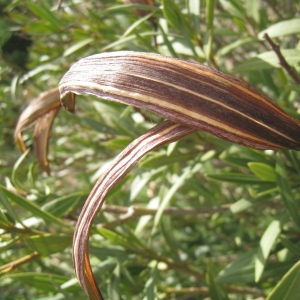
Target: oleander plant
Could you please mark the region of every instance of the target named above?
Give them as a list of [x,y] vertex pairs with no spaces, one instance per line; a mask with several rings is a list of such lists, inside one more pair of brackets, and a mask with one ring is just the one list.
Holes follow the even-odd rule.
[[245,300],[256,299],[279,300],[297,300],[300,293],[300,96],[300,17],[300,1],[260,0],[157,0],[96,0],[92,1],[70,0],[13,1],[1,0],[0,5],[0,72],[1,76],[0,125],[0,299],[11,300],[31,299],[42,300],[79,299],[144,300],[180,299]]

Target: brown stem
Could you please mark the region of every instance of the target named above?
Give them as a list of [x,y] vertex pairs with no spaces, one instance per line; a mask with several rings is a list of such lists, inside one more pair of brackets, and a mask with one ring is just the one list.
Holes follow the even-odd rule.
[[264,35],[264,37],[271,47],[277,56],[279,60],[279,63],[293,79],[296,82],[294,83],[300,84],[300,78],[293,67],[289,65],[284,57],[281,52],[279,45],[273,42],[273,41],[266,32]]
[[[119,218],[113,221],[97,225],[100,227],[109,228],[113,228],[129,221],[129,220],[137,218],[144,215],[154,215],[157,213],[157,209],[145,208],[146,207],[136,206],[126,207],[110,205],[104,205],[101,211],[104,211],[116,214],[123,214]],[[193,208],[183,208],[169,207],[164,210],[164,214],[173,216],[196,215],[200,215],[203,217],[208,217],[217,212],[223,212],[228,210],[231,204],[226,204],[221,206],[216,206],[208,208],[199,208],[201,209]]]
[[11,272],[16,268],[30,261],[31,261],[40,256],[41,255],[37,252],[33,252],[33,253],[23,257],[19,259],[4,265],[0,266],[0,269],[1,273],[7,273]]
[[147,252],[147,256],[159,262],[163,262],[168,265],[169,268],[173,270],[185,273],[190,275],[196,278],[197,280],[202,281],[205,279],[205,274],[198,271],[192,269],[187,262],[177,262],[172,259],[152,250],[148,248],[136,248],[132,250],[132,251],[137,254],[142,256],[143,258]]
[[[200,295],[208,295],[209,291],[210,290],[206,287],[195,287],[181,288],[177,288],[167,287],[165,292],[169,294],[174,293],[179,294]],[[266,295],[263,292],[256,288],[239,287],[233,286],[229,286],[225,288],[229,291],[229,292],[243,295],[248,294],[253,295],[257,297],[262,297]]]

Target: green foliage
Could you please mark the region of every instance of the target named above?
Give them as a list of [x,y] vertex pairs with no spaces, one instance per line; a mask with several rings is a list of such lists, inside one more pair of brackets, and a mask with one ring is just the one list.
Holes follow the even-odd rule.
[[[75,222],[91,188],[112,159],[131,141],[160,121],[159,116],[90,97],[78,97],[76,114],[59,111],[52,130],[49,152],[52,173],[50,177],[40,172],[32,150],[33,136],[30,129],[23,134],[30,153],[21,156],[13,142],[13,131],[18,117],[29,101],[40,93],[57,85],[62,76],[74,62],[86,56],[104,51],[127,50],[155,52],[201,62],[242,79],[268,95],[288,112],[298,118],[299,88],[280,65],[276,55],[262,37],[265,32],[279,45],[286,60],[299,72],[300,50],[297,38],[300,20],[297,16],[300,6],[299,1],[235,1],[231,0],[209,1],[187,0],[157,1],[157,7],[133,4],[123,4],[119,1],[63,1],[60,10],[56,9],[57,1],[1,1],[0,38],[1,46],[16,32],[21,36],[30,37],[31,46],[17,58],[8,58],[1,47],[0,77],[0,136],[0,228],[0,299],[87,299],[75,278],[71,257],[71,241]],[[159,149],[147,155],[122,183],[109,193],[105,206],[95,221],[90,240],[91,261],[101,290],[108,299],[253,299],[264,296],[271,300],[298,299],[300,247],[299,238],[300,219],[299,202],[300,154],[294,151],[258,151],[225,142],[206,133],[198,132],[176,143]],[[149,15],[141,17],[134,13],[135,8],[147,10]],[[17,63],[21,57],[29,57],[25,67],[21,69]],[[156,17],[158,24],[156,33],[149,18]]]

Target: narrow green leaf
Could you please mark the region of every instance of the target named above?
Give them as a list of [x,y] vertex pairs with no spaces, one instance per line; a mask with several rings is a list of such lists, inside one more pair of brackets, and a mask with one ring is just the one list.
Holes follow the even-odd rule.
[[213,34],[214,34],[213,31],[214,25],[213,27],[214,12],[215,0],[208,0],[206,6],[206,26],[207,28],[204,40],[204,44],[203,46],[204,52],[206,56],[206,58],[209,62],[211,59],[212,54]]
[[280,243],[292,254],[296,256],[294,257],[299,257],[300,255],[300,243],[299,245],[298,241],[293,241],[282,235],[280,237]]
[[121,296],[120,287],[120,264],[118,263],[115,268],[112,275],[111,274],[110,279],[108,285],[108,295],[109,299],[121,300],[119,299],[121,299],[120,294]]
[[[21,224],[25,227],[25,225],[24,225],[19,217],[19,216],[15,211],[15,210],[8,200],[8,196],[4,193],[3,193],[0,188],[0,200],[3,206],[6,210],[11,218],[12,218],[14,222],[17,222]],[[3,218],[4,224],[3,223],[4,227],[7,223],[8,226],[10,224],[6,222],[5,219],[8,221],[7,218]],[[3,217],[5,217],[4,214]],[[1,189],[1,185],[0,187]]]
[[170,53],[173,57],[178,57],[178,55],[175,50],[172,44],[169,40],[168,34],[165,31],[163,27],[159,22],[158,25],[158,26],[162,35],[164,41],[164,45],[168,47],[167,48]]
[[231,155],[233,154],[228,155],[227,153],[224,153],[219,156],[220,159],[232,165],[237,166],[242,168],[246,168],[249,161],[249,159],[248,158],[238,157],[235,155]]
[[[135,9],[137,10],[146,11],[151,11],[156,9],[156,7],[152,5],[148,5],[136,3],[132,3],[130,4],[126,4],[116,5],[110,6],[104,10],[104,12],[105,14],[109,12],[109,13],[114,12],[114,13],[117,12],[124,13],[124,10],[128,10],[131,11]],[[144,3],[146,2],[148,1],[144,1]],[[140,2],[142,2],[141,0]]]
[[182,17],[179,9],[177,5],[174,1],[175,0],[162,0],[163,8],[163,13],[168,22],[174,27],[178,29],[180,28],[181,19]]
[[132,179],[131,183],[130,192],[130,201],[133,201],[136,197],[149,181],[151,178],[151,172],[146,172],[141,176],[139,175]]
[[103,245],[93,246],[92,244],[89,248],[89,253],[100,259],[102,262],[96,267],[104,271],[112,271],[113,267],[111,267],[113,261],[115,265],[115,261],[117,257],[118,259],[119,260],[126,260],[127,257],[128,259],[128,251],[123,247],[119,247],[118,245],[110,243],[104,247]]
[[250,162],[249,161],[248,166],[250,169],[256,176],[265,181],[276,182],[276,176],[275,169],[269,165],[264,163],[256,162]]
[[244,19],[246,16],[244,8],[241,6],[240,2],[236,2],[233,0],[219,0],[225,11],[226,11],[232,15],[232,16],[237,17],[241,19]]
[[172,224],[172,220],[169,215],[168,217],[166,214],[161,220],[161,224],[162,232],[171,252],[172,252],[172,257],[175,257],[176,260],[180,261],[179,250],[180,252],[180,245],[174,235],[175,234],[173,230]]
[[253,206],[253,203],[250,201],[246,199],[241,199],[239,200],[230,206],[230,211],[234,214],[239,213]]
[[116,137],[106,142],[103,142],[102,144],[105,148],[115,150],[121,150],[125,148],[131,141],[131,138],[127,136],[116,136]]
[[[125,281],[134,289],[139,289],[139,284],[134,276],[134,274],[131,274],[127,267],[124,265],[122,265],[121,274]],[[125,260],[129,259],[128,258],[128,256],[126,256]],[[130,266],[129,267],[130,269]]]
[[30,151],[30,149],[27,149],[18,159],[15,163],[13,168],[12,175],[12,179],[13,185],[19,187],[20,185],[17,179],[18,172],[19,168],[29,153]]
[[257,199],[261,198],[261,201],[268,201],[270,198],[270,194],[278,194],[279,189],[278,189],[277,185],[273,184],[269,185],[266,184],[262,186],[258,186],[254,188],[250,187],[249,188],[248,190],[252,198]]
[[236,260],[226,266],[226,268],[221,271],[218,275],[216,280],[220,283],[231,283],[235,284],[240,283],[246,283],[253,282],[254,280],[254,272],[253,274],[254,269],[255,251],[250,251],[242,255]]
[[212,261],[212,260],[209,259],[207,265],[207,269],[206,280],[208,284],[209,290],[209,294],[211,299],[218,300],[224,300],[228,299],[227,295],[221,284],[216,281],[216,267]]
[[28,7],[31,11],[33,13],[38,17],[43,20],[50,23],[53,27],[54,30],[60,30],[62,25],[62,22],[54,15],[52,11],[51,11],[44,5],[42,3],[36,4],[31,1],[26,1]]
[[166,156],[166,152],[164,151],[159,151],[161,152],[157,152],[151,153],[141,161],[140,166],[144,168],[151,169],[155,169],[164,166],[172,164],[177,163],[180,161],[186,161],[192,158],[193,155],[189,154],[183,154],[173,153],[169,156]]
[[85,39],[69,47],[63,54],[64,57],[65,55],[65,57],[72,54],[81,49],[87,45],[93,42],[95,40],[92,38],[88,38],[86,39]]
[[17,204],[24,209],[31,212],[34,216],[39,217],[49,222],[53,222],[60,225],[64,227],[70,227],[69,225],[65,223],[61,220],[57,218],[53,215],[43,210],[36,204],[19,195],[16,194],[8,190],[3,186],[0,185],[0,190],[12,201]]
[[151,270],[150,276],[148,280],[146,282],[144,288],[144,292],[143,290],[145,297],[142,299],[145,300],[153,300],[157,299],[156,294],[157,296],[157,292],[156,283],[158,279],[157,268],[157,263],[155,263],[153,268]]
[[300,226],[300,221],[299,208],[295,200],[294,195],[291,188],[290,183],[287,176],[283,160],[282,159],[278,154],[277,156],[276,166],[275,168],[277,176],[277,182],[279,189],[281,197],[290,215],[299,228]]
[[[36,289],[48,292],[50,291],[57,290],[59,286],[60,286],[64,283],[70,279],[70,277],[56,274],[49,273],[31,272],[20,273],[22,272],[18,273],[15,273],[3,276],[2,278],[9,278],[15,280],[21,281],[23,283]],[[74,286],[75,287],[69,288],[72,290],[78,290],[78,287]]]
[[118,244],[125,247],[127,249],[138,248],[136,247],[141,245],[139,241],[132,235],[131,238],[133,237],[133,239],[131,239],[125,236],[107,229],[103,228],[99,228],[98,230],[100,234],[106,238],[107,239],[111,241],[115,244]]
[[123,38],[129,35],[130,34],[141,24],[146,21],[154,15],[157,10],[155,10],[149,14],[145,16],[140,18],[136,21],[130,26],[127,29],[122,36],[122,38]]
[[[235,285],[241,283],[247,284],[248,283],[254,283],[254,265],[255,255],[256,255],[255,251],[251,251],[242,255],[236,260],[226,266],[218,275],[216,279],[219,283],[231,284]],[[267,266],[262,276],[262,280],[266,280],[270,278],[277,278],[286,272],[293,266],[288,262],[280,262],[278,263],[273,263]]]
[[[143,233],[143,232],[147,230],[147,226],[151,226],[149,224],[150,222],[153,218],[153,216],[149,215],[143,215],[139,220],[136,226],[135,233],[136,234],[141,236]],[[147,204],[147,208],[155,209],[157,210],[159,203],[159,197],[154,197],[156,198],[152,198]]]
[[260,243],[255,260],[255,280],[257,283],[260,279],[264,270],[268,258],[271,250],[275,243],[277,238],[281,231],[281,224],[279,220],[273,220],[264,233],[260,241]]
[[300,261],[298,261],[283,277],[273,290],[268,296],[266,300],[287,300],[298,299],[300,294]]
[[[123,38],[118,39],[115,41],[109,44],[108,44],[100,49],[101,52],[105,52],[111,49],[114,49],[119,47],[123,47],[129,42],[133,41],[137,39],[137,35],[136,34],[132,34],[134,35],[127,36]],[[139,35],[142,37],[146,37],[156,35],[156,33],[152,32],[144,32]]]
[[213,29],[214,21],[213,23],[214,18],[214,14],[215,0],[208,0],[206,4],[206,23],[207,29]]
[[260,14],[259,9],[260,11],[261,7],[259,0],[247,0],[245,4],[246,4],[246,10],[248,15],[251,16],[254,21],[258,24],[259,24],[260,20]]
[[164,210],[167,207],[174,195],[177,191],[180,188],[191,173],[191,169],[190,168],[186,168],[183,172],[177,179],[176,181],[168,191],[166,194],[163,198],[159,206],[156,214],[154,220],[154,228],[158,226],[158,222],[159,223]]
[[9,22],[8,22],[2,18],[0,20],[0,46],[2,50],[2,46],[9,40],[12,35],[12,30],[11,32],[10,26],[11,26]]
[[[193,55],[196,59],[200,59],[198,57],[198,53],[194,44],[193,43],[194,38],[195,40],[195,35],[190,26],[189,22],[182,16],[180,19],[180,31],[181,31],[184,38],[184,44],[186,44],[187,50],[191,50],[191,54],[189,54],[190,56]],[[209,36],[212,37],[212,35]],[[177,52],[179,52],[178,49]]]
[[239,173],[227,172],[229,173],[217,174],[206,174],[206,177],[213,179],[218,181],[235,183],[244,184],[252,184],[250,185],[258,184],[263,185],[261,184],[266,184],[270,185],[270,182],[264,181],[260,179],[253,175],[247,174],[243,174]]
[[60,217],[66,214],[71,211],[82,197],[86,197],[84,196],[86,195],[80,192],[76,192],[78,193],[75,193],[60,197],[48,202],[40,208],[48,212],[57,217]]
[[216,57],[220,57],[225,56],[236,49],[246,44],[254,42],[254,39],[251,37],[246,37],[244,38],[240,37],[235,41],[231,43],[227,44],[223,47],[219,49],[216,55]]
[[299,34],[300,32],[300,18],[295,18],[293,19],[287,20],[276,23],[264,30],[258,34],[258,38],[263,39],[264,39],[264,34],[267,33],[271,38],[276,37],[289,35],[294,34]]
[[24,25],[24,29],[26,32],[30,32],[30,33],[32,36],[37,38],[43,35],[49,35],[59,31],[60,29],[54,26],[50,23],[46,22],[44,22],[44,20],[39,19],[34,22]]
[[[236,71],[257,70],[269,69],[274,67],[277,68],[281,67],[277,56],[273,51],[269,51],[267,52],[261,53],[254,57],[253,57],[237,66],[233,69]],[[293,66],[297,64],[300,60],[300,50],[296,49],[281,49],[281,52],[285,58],[288,63]]]
[[1,243],[0,249],[0,253],[5,253],[8,249],[8,251],[14,247],[18,247],[16,246],[19,241],[20,241],[21,237],[19,235],[18,237],[11,239],[6,242],[3,240]]
[[201,23],[200,4],[200,0],[189,0],[188,4],[189,6],[189,12],[193,30],[196,35],[198,36],[200,35],[201,27]]
[[[15,220],[11,220],[10,222],[9,218],[12,218],[7,216],[7,213],[4,213],[0,208],[0,228],[5,229],[9,228],[9,227],[13,226],[13,223],[11,223]],[[0,191],[0,199],[2,200],[3,195],[2,195]]]
[[201,156],[200,161],[203,162],[209,161],[214,157],[216,156],[216,151],[214,150],[210,150],[206,152]]

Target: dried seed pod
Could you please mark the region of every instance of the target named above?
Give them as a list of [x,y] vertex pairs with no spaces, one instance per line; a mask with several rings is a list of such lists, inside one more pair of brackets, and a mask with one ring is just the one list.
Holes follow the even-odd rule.
[[[300,122],[286,113],[276,104],[264,95],[242,81],[219,72],[201,64],[154,54],[123,51],[95,55],[82,59],[72,66],[60,82],[60,90],[63,97],[70,92],[92,94],[101,98],[107,99],[149,110],[176,123],[191,127],[198,130],[203,130],[229,141],[257,149],[300,149]],[[70,105],[64,105],[68,109]]]
[[300,122],[287,114],[280,107],[263,95],[242,81],[226,75],[200,64],[154,54],[131,52],[123,52],[105,53],[85,58],[74,64],[61,80],[59,87],[63,104],[67,110],[72,111],[75,106],[75,98],[73,94],[91,94],[103,99],[115,101],[151,111],[165,118],[169,119],[150,130],[134,141],[120,153],[111,166],[98,181],[89,196],[79,217],[74,235],[73,246],[73,257],[77,278],[91,300],[102,300],[103,296],[99,290],[90,265],[88,250],[88,239],[90,228],[95,217],[103,204],[107,192],[115,186],[131,169],[141,157],[158,146],[177,140],[197,130],[203,130],[229,141],[258,149],[300,149],[300,143],[298,139],[300,131]]

